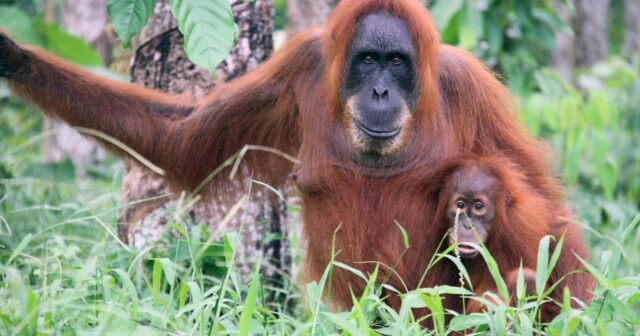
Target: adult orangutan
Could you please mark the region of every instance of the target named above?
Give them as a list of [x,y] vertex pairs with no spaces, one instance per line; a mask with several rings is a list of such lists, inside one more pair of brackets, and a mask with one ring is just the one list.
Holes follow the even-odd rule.
[[[516,282],[519,267],[523,267],[523,274],[528,293],[535,293],[538,242],[548,234],[558,240],[564,236],[562,251],[564,257],[559,260],[558,268],[566,270],[582,268],[577,259],[569,256],[574,253],[585,255],[584,243],[575,224],[560,220],[547,210],[554,206],[526,182],[526,177],[509,161],[499,156],[475,157],[471,154],[448,160],[438,171],[432,183],[436,189],[432,196],[439,205],[433,222],[428,224],[433,227],[442,226],[447,232],[448,244],[457,244],[456,253],[461,259],[470,277],[471,284],[477,296],[489,291],[498,294],[497,285],[477,249],[468,244],[485,245],[496,261],[511,297],[508,301],[515,302]],[[562,289],[567,281],[579,284],[571,289],[580,291],[571,293],[583,299],[592,297],[590,291],[594,286],[594,279],[584,273],[577,273],[567,276],[566,280],[561,277],[565,274],[552,273],[547,283],[551,286],[558,283],[550,296],[558,302],[562,301]],[[559,304],[549,302],[543,305],[541,312],[541,320],[549,323],[559,312]],[[466,305],[466,312],[480,312],[483,308],[479,301],[471,300]]]
[[[512,114],[507,90],[478,60],[461,50],[441,45],[428,11],[416,0],[344,0],[338,5],[327,26],[296,36],[263,65],[239,79],[216,88],[205,100],[196,102],[188,97],[173,97],[134,86],[102,79],[29,47],[18,46],[5,35],[0,35],[0,76],[6,77],[14,92],[36,103],[48,114],[76,126],[94,129],[122,142],[164,170],[166,179],[175,187],[193,191],[207,175],[247,144],[266,146],[295,155],[300,162],[296,167],[280,156],[257,150],[246,156],[236,178],[250,176],[276,186],[285,183],[291,171],[302,194],[304,226],[307,245],[305,265],[307,280],[318,280],[329,261],[334,233],[338,260],[368,272],[374,267],[369,260],[391,267],[403,253],[402,235],[395,222],[402,224],[411,238],[411,246],[398,263],[390,284],[399,289],[415,288],[439,240],[434,228],[424,228],[425,215],[434,214],[436,205],[424,201],[424,172],[419,167],[433,167],[460,151],[484,154],[500,150],[526,173],[525,179],[553,206],[547,210],[556,215],[564,214],[561,192],[548,166],[543,146],[524,132]],[[335,270],[330,301],[343,308],[351,305],[351,290],[358,294],[365,283],[346,271]],[[210,197],[232,196],[241,183],[231,183],[224,173],[210,180],[205,193]],[[423,287],[448,282],[453,275],[437,267],[429,272]],[[130,155],[112,143],[98,139],[119,155]],[[175,115],[189,115],[185,118],[171,118]]]

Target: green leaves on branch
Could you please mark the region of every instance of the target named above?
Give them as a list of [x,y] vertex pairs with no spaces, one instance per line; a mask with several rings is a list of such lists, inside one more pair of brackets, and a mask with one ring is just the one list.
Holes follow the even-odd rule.
[[89,66],[100,66],[102,62],[100,57],[94,49],[86,42],[81,38],[75,36],[65,32],[57,25],[47,23],[39,19],[32,19],[24,12],[18,8],[13,6],[0,6],[0,28],[4,29],[20,42],[39,46],[52,52],[63,59],[82,65]]
[[0,28],[10,33],[13,38],[20,42],[34,45],[43,46],[43,38],[33,27],[32,21],[28,14],[14,6],[0,6]]
[[126,45],[135,35],[139,33],[146,24],[152,15],[156,0],[109,0],[107,6],[109,16],[113,27],[115,31]]
[[512,92],[522,95],[536,88],[533,74],[540,66],[548,63],[549,54],[555,46],[554,32],[569,29],[558,15],[551,1],[538,0],[526,1],[510,0],[474,1],[452,0],[433,0],[429,2],[433,20],[444,42],[461,47],[472,52],[492,68],[504,75]]
[[[178,28],[184,36],[184,49],[190,60],[194,63],[205,68],[213,73],[218,64],[227,57],[235,42],[236,32],[233,14],[228,0],[172,0],[171,5],[171,11],[178,24]],[[132,37],[141,31],[153,13],[156,0],[109,0],[108,11],[114,29],[124,42],[128,43]]]
[[234,18],[228,0],[173,0],[171,10],[178,23],[178,27],[184,36],[184,48],[190,60],[194,63],[207,69],[212,73],[220,62],[226,58],[235,43],[236,32]]
[[431,8],[431,15],[433,19],[437,29],[442,33],[448,27],[451,22],[453,18],[461,8],[463,4],[462,0],[452,0],[450,1],[437,1]]
[[41,20],[34,20],[33,25],[34,29],[43,37],[45,48],[60,57],[78,64],[89,66],[102,66],[102,60],[92,46],[83,39],[65,32],[58,26],[54,24],[49,24]]

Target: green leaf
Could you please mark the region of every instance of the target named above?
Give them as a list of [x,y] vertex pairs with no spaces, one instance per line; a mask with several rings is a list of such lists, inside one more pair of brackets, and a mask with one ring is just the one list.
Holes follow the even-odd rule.
[[188,293],[191,297],[191,302],[197,302],[201,301],[202,293],[198,284],[192,281],[187,282],[183,282],[179,295],[179,306],[181,309],[185,307]]
[[170,259],[166,258],[162,258],[158,260],[162,265],[162,269],[166,279],[166,280],[172,288],[175,282],[175,268],[173,263]]
[[109,16],[114,29],[118,35],[126,45],[136,34],[138,34],[146,24],[152,15],[156,0],[109,0],[107,7]]
[[[502,298],[507,303],[509,299],[509,292],[505,282],[500,273],[497,263],[490,253],[484,245],[480,246],[474,244],[470,244],[479,251],[484,260],[491,275],[495,282],[498,292]],[[478,234],[474,232],[476,235]]]
[[462,287],[445,285],[436,286],[431,288],[422,288],[417,290],[418,292],[434,296],[449,295],[464,295],[469,296],[474,294],[474,293]]
[[33,20],[33,27],[43,36],[45,43],[45,48],[62,58],[77,64],[88,66],[101,66],[102,62],[101,58],[95,50],[83,39],[69,34],[60,29],[57,25],[49,24],[41,20]]
[[70,160],[65,160],[60,162],[40,163],[34,163],[27,168],[24,175],[38,179],[59,182],[73,182],[75,179],[75,168]]
[[545,236],[540,240],[539,244],[537,260],[536,277],[536,292],[538,296],[542,296],[544,292],[546,286],[547,278],[549,273],[548,269],[549,257],[549,248],[551,236]]
[[[575,143],[571,145],[567,144],[565,152],[563,173],[568,183],[576,183],[578,179],[580,170],[580,166],[583,161],[584,157],[583,151],[586,146],[587,134],[583,131],[573,128],[569,133],[570,134],[575,134]],[[566,137],[569,138],[569,135]]]
[[438,295],[427,295],[421,294],[420,298],[428,309],[431,311],[434,326],[436,331],[438,335],[443,335],[445,327],[445,313],[444,308],[442,302],[442,297]]
[[38,296],[33,290],[29,290],[27,304],[27,308],[29,320],[29,326],[30,334],[34,335],[37,334],[38,328]]
[[529,317],[524,313],[519,313],[518,315],[519,321],[520,322],[518,325],[520,333],[518,334],[525,336],[533,335],[533,325]]
[[461,260],[447,253],[443,255],[443,257],[450,260],[456,267],[461,275],[462,275],[465,282],[468,285],[473,289],[473,285],[469,275],[466,269]]
[[95,50],[85,41],[81,38],[69,34],[60,29],[56,24],[49,24],[39,19],[32,19],[25,13],[15,7],[7,6],[0,6],[0,27],[6,30],[19,41],[23,43],[38,45],[52,52],[62,58],[77,64],[89,66],[98,66],[102,65],[102,60]]
[[621,243],[625,241],[627,239],[631,237],[633,238],[632,233],[640,223],[640,214],[638,214],[627,227],[628,228],[625,228],[623,233],[620,238]]
[[113,269],[112,271],[117,277],[120,281],[123,289],[127,292],[131,310],[130,313],[133,318],[138,318],[139,314],[139,301],[138,294],[136,288],[131,279],[130,275],[125,270],[121,269]]
[[225,234],[223,238],[224,244],[224,253],[226,264],[228,267],[233,263],[234,253],[236,249],[238,242],[239,238],[237,232],[230,232]]
[[31,240],[33,236],[31,235],[33,234],[27,234],[20,242],[9,258],[9,259],[3,264],[8,265],[24,250]]
[[0,6],[0,27],[10,33],[11,37],[22,43],[31,44],[33,45],[44,46],[44,42],[42,36],[33,28],[31,18],[26,13],[14,6]]
[[234,19],[228,0],[173,0],[171,10],[178,23],[178,27],[184,36],[184,49],[190,60],[194,63],[207,69],[212,74],[219,63],[227,57],[235,42],[236,32]]
[[614,162],[608,158],[613,146],[611,141],[603,131],[597,130],[593,130],[592,135],[592,147],[596,170],[599,179],[606,196],[610,199],[614,199],[614,195],[617,177],[617,171]]
[[395,223],[398,227],[401,232],[403,238],[403,242],[405,249],[408,249],[410,245],[409,244],[409,238],[407,233],[403,226],[398,222],[396,220]]
[[576,257],[593,277],[594,277],[599,285],[605,288],[609,288],[609,283],[604,273],[594,266],[580,257],[580,256],[576,255]]
[[362,302],[358,301],[353,292],[351,292],[351,296],[353,304],[352,315],[355,319],[358,326],[360,335],[365,335],[369,334],[369,324],[364,312],[362,308]]
[[348,271],[359,277],[365,281],[367,281],[367,277],[365,276],[363,272],[348,265],[341,262],[335,261],[333,261],[332,265],[339,267]]
[[360,333],[356,326],[356,325],[353,321],[349,319],[349,320],[338,314],[326,313],[322,314],[327,317],[330,321],[342,329],[349,335],[360,335]]
[[463,0],[439,0],[431,9],[431,14],[434,21],[437,29],[441,32],[448,26],[452,18],[461,8],[463,4]]
[[489,318],[483,314],[474,313],[467,315],[457,315],[450,321],[449,325],[449,329],[455,331],[461,331],[466,330],[470,328],[473,328],[479,325],[487,324]]
[[155,260],[153,267],[152,276],[152,286],[153,292],[157,294],[160,292],[161,288],[162,268],[162,264],[158,261],[160,260]]
[[558,260],[559,260],[561,252],[562,252],[565,235],[564,237],[564,233],[557,242],[557,243],[549,261],[547,266],[548,270],[548,272],[546,276],[548,280],[556,265]]
[[565,312],[567,312],[571,310],[572,309],[571,302],[571,296],[570,291],[568,287],[566,287],[563,289],[563,293],[562,310],[560,311]]
[[240,318],[238,335],[249,335],[251,318],[256,308],[256,303],[260,282],[260,262],[259,260],[255,267],[255,270],[253,274],[250,287],[246,298]]
[[525,289],[525,284],[523,271],[522,260],[518,269],[516,287],[516,296],[518,300],[521,300],[525,295],[526,294]]
[[573,311],[569,313],[566,324],[565,324],[563,332],[563,335],[571,335],[575,332],[579,325],[580,321],[578,313],[575,311]]
[[465,24],[460,26],[458,33],[459,45],[466,50],[470,50],[476,47],[477,43],[484,36],[484,19],[482,13],[469,3],[466,3],[462,8],[461,14],[464,18]]

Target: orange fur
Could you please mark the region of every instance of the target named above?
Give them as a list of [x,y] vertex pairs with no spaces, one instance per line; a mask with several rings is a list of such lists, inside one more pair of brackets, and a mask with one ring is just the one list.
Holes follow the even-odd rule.
[[[165,170],[167,179],[174,187],[192,190],[212,171],[245,145],[254,144],[272,147],[298,157],[301,163],[294,169],[304,206],[304,233],[307,241],[306,266],[308,280],[318,280],[330,259],[332,238],[336,230],[337,259],[370,273],[374,266],[366,261],[378,262],[389,267],[398,264],[389,284],[401,290],[448,283],[456,276],[442,264],[431,270],[421,285],[419,280],[442,235],[440,227],[424,227],[424,223],[434,217],[437,203],[423,201],[435,167],[449,157],[463,151],[482,155],[500,151],[522,170],[524,180],[550,204],[549,212],[555,216],[565,212],[559,187],[550,170],[543,146],[524,132],[513,116],[507,91],[481,63],[465,52],[441,45],[429,13],[417,0],[344,0],[338,5],[327,27],[306,32],[290,41],[269,60],[250,73],[216,89],[203,101],[195,102],[188,97],[173,97],[143,88],[102,79],[36,50],[18,48],[0,33],[0,76],[7,76],[14,92],[38,104],[48,114],[74,125],[96,129],[123,142]],[[339,97],[347,50],[359,18],[374,11],[387,11],[405,21],[412,32],[417,53],[420,96],[404,146],[380,167],[368,167],[354,162]],[[256,152],[245,157],[238,180],[250,175],[276,186],[285,182],[293,167],[291,163],[273,154]],[[357,296],[365,285],[358,277],[338,269],[334,275],[331,299],[336,306],[351,306],[351,289]],[[228,169],[211,181],[205,192],[210,197],[232,197],[244,184],[228,180]],[[402,235],[396,224],[402,225],[411,238],[409,250],[403,255]],[[122,155],[126,153],[107,143],[109,148]],[[446,305],[456,308],[456,302],[448,301]]]
[[[497,179],[497,196],[495,200],[495,216],[485,244],[499,266],[500,272],[508,287],[511,295],[515,295],[515,275],[520,265],[529,273],[535,272],[537,264],[538,243],[544,236],[551,235],[557,240],[565,233],[556,229],[560,224],[571,233],[579,232],[573,223],[563,223],[556,211],[550,211],[557,206],[527,182],[527,177],[521,173],[522,169],[503,157],[495,155],[489,156],[464,155],[447,161],[435,176],[437,190],[435,197],[439,203],[434,222],[429,225],[449,228],[450,224],[447,218],[448,194],[453,185],[453,173],[466,167],[477,167],[483,172]],[[584,242],[579,235],[565,235],[562,255],[547,284],[552,285],[562,280],[562,277],[575,270],[583,269],[573,254],[586,255]],[[477,295],[481,295],[486,291],[491,291],[497,294],[497,286],[481,256],[464,262]],[[584,300],[589,300],[595,284],[593,278],[583,273],[568,276],[566,281],[562,281],[550,297],[559,302],[562,300],[562,288],[568,287],[572,293]],[[549,323],[560,311],[555,303],[544,304],[541,313],[542,320]],[[484,309],[478,301],[470,301],[467,307],[467,313],[477,312]],[[528,288],[528,292],[535,291],[535,288]],[[505,298],[507,303],[514,299]],[[551,247],[550,254],[554,251]]]

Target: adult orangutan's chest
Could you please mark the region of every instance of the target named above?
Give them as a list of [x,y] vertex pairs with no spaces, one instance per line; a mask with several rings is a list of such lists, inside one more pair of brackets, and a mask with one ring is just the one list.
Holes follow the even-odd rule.
[[[311,192],[302,192],[305,229],[305,235],[310,250],[314,253],[321,253],[324,260],[330,257],[333,242],[335,242],[335,251],[339,251],[337,259],[343,262],[352,263],[382,262],[389,265],[396,264],[402,254],[408,259],[429,258],[434,252],[439,239],[437,230],[432,223],[433,211],[434,207],[421,182],[399,177],[385,179],[341,176],[337,177]],[[408,239],[409,249],[403,253],[406,248],[404,231]]]

